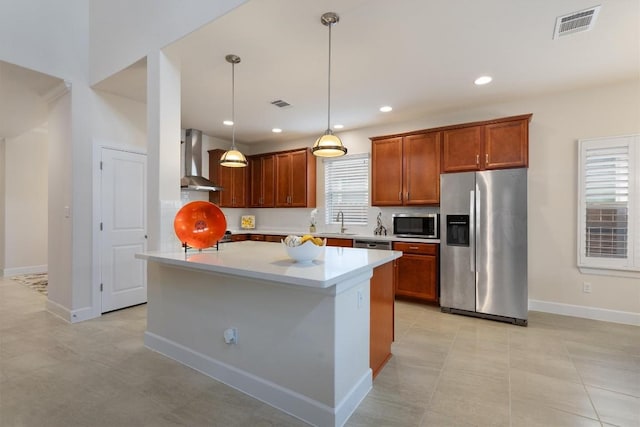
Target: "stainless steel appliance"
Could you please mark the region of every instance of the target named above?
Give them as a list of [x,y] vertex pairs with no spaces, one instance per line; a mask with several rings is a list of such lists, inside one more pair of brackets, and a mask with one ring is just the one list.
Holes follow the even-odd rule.
[[354,242],[354,247],[357,248],[378,249],[381,250],[392,250],[392,245],[391,241],[379,240],[360,239],[356,239]]
[[440,302],[442,311],[488,318],[505,321],[526,326],[528,317],[527,248],[527,169],[508,169],[491,171],[441,174],[441,295]]
[[221,187],[207,179],[203,177],[202,159],[203,155],[202,132],[194,129],[187,129],[185,133],[184,150],[184,175],[181,179],[181,188],[185,190],[208,191],[222,191]]
[[439,215],[436,213],[414,214],[416,213],[406,214],[393,214],[393,234],[398,237],[438,238],[439,227],[438,223]]

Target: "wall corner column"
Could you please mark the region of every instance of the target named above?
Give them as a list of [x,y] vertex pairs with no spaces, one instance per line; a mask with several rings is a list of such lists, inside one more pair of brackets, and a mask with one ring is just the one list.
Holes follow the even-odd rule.
[[150,53],[147,57],[147,105],[148,171],[148,250],[169,250],[179,248],[179,243],[173,232],[173,218],[181,206],[180,191],[181,90],[179,58],[172,57],[161,50]]

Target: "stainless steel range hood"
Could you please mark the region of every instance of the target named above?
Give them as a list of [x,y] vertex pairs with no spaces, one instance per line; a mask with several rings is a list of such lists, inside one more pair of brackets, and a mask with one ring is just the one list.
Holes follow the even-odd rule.
[[181,188],[186,190],[209,191],[222,191],[222,188],[209,180],[203,177],[202,164],[203,149],[202,146],[202,132],[194,129],[186,129],[185,143],[184,168],[185,176],[181,178]]

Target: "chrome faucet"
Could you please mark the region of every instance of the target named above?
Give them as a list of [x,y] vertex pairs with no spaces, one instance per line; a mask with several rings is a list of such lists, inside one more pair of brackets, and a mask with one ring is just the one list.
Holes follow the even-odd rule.
[[344,233],[346,229],[344,226],[344,214],[342,210],[339,210],[339,211],[337,215],[336,221],[341,221],[340,235]]

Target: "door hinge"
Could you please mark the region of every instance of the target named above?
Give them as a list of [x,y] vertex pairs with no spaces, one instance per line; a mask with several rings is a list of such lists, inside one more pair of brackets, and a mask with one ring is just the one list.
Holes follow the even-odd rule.
[[103,161],[100,161],[100,170],[103,170]]
[[100,231],[103,231],[103,224],[101,221],[100,226]]
[[103,283],[101,283],[100,286],[100,292],[103,292]]

